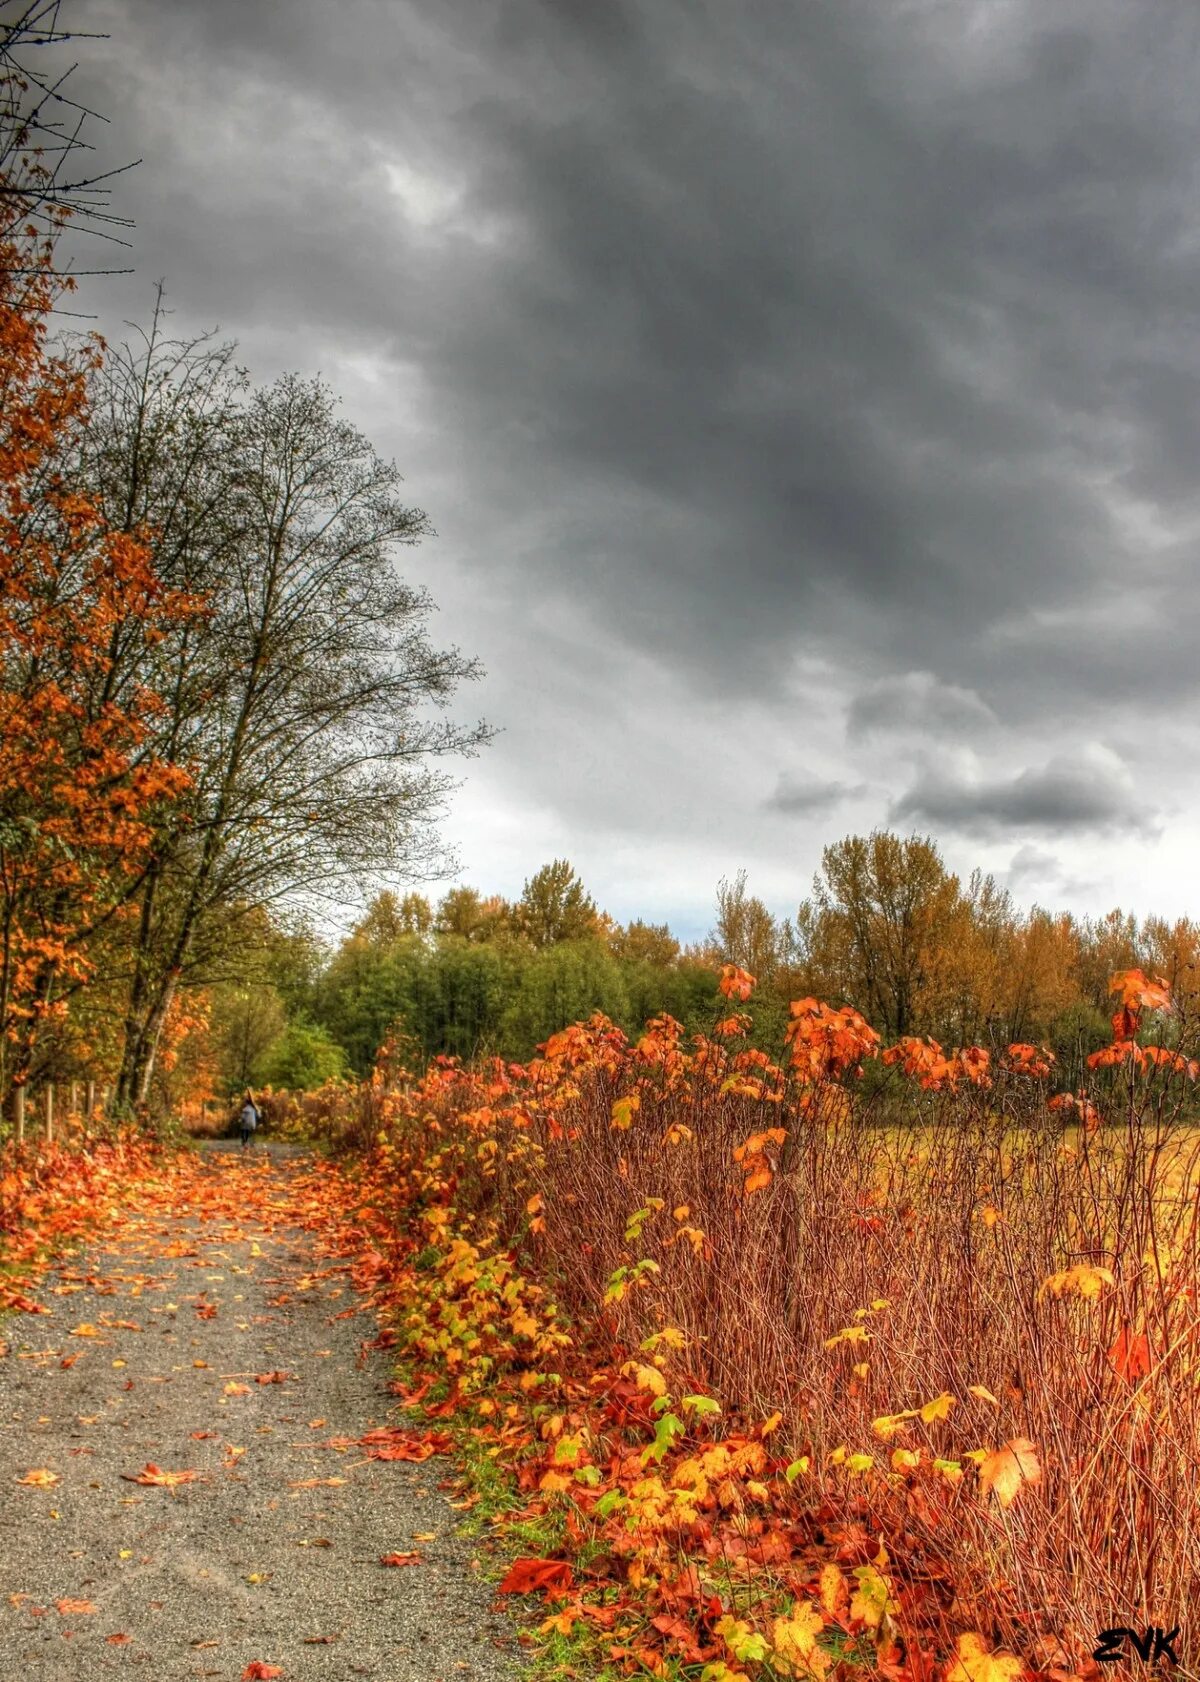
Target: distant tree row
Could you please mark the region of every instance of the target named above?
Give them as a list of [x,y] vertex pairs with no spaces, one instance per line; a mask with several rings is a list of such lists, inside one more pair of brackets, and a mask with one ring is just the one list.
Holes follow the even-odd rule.
[[964,883],[948,871],[933,840],[879,832],[827,846],[811,892],[791,919],[778,919],[748,889],[744,871],[718,883],[713,928],[703,941],[684,949],[664,924],[618,922],[599,909],[567,860],[555,860],[531,876],[516,901],[455,886],[436,903],[419,892],[379,894],[351,932],[331,951],[302,936],[271,935],[254,985],[216,992],[208,1052],[226,1089],[251,1080],[310,1086],[335,1073],[365,1074],[384,1040],[399,1032],[419,1056],[493,1054],[524,1061],[553,1031],[599,1010],[632,1035],[652,1016],[667,1011],[692,1032],[708,1030],[721,1007],[719,966],[732,961],[758,977],[752,1038],[765,1049],[779,1051],[791,1000],[811,995],[856,1005],[889,1040],[907,1033],[930,1034],[946,1046],[1034,1041],[1054,1051],[1063,1085],[1081,1081],[1087,1054],[1109,1040],[1108,978],[1117,970],[1141,966],[1168,979],[1180,1005],[1179,1031],[1200,1004],[1200,925],[1114,913],[1096,920],[1016,907],[991,878],[976,872]]

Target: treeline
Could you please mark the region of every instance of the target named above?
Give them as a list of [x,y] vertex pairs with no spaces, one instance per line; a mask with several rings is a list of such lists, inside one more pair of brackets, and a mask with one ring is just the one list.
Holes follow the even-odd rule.
[[414,1057],[495,1055],[524,1062],[550,1034],[598,1010],[635,1035],[648,1018],[666,1011],[690,1033],[710,1030],[716,1016],[728,1013],[717,988],[721,964],[733,962],[757,977],[752,1040],[764,1049],[779,1052],[791,1000],[813,995],[834,1004],[853,1003],[889,1041],[905,1034],[931,1035],[946,1047],[1031,1042],[1050,1048],[1058,1062],[1057,1084],[1075,1087],[1085,1078],[1085,1057],[1111,1039],[1108,980],[1115,971],[1139,967],[1168,980],[1179,1004],[1170,1034],[1184,1034],[1197,1005],[1200,925],[1113,913],[1097,920],[1017,907],[992,878],[976,872],[965,883],[947,869],[934,841],[881,832],[826,847],[812,890],[792,918],[778,919],[749,891],[744,873],[718,884],[713,927],[703,941],[683,948],[667,926],[635,921],[623,926],[599,909],[568,862],[559,859],[534,873],[515,902],[459,886],[435,903],[420,893],[380,894],[348,937],[328,952],[304,936],[278,937],[257,989],[238,988],[218,997],[210,1037],[193,1042],[191,1057],[206,1057],[214,1090],[263,1081],[280,1086],[313,1086],[331,1074],[366,1074],[382,1042],[399,1034]]
[[488,728],[451,722],[443,709],[476,664],[427,640],[429,600],[397,571],[397,551],[431,533],[426,515],[402,499],[399,474],[340,413],[328,387],[292,374],[257,389],[235,361],[233,346],[167,336],[161,296],[144,333],[112,351],[95,338],[52,336],[67,280],[55,255],[66,218],[59,151],[38,152],[55,95],[19,59],[46,42],[33,9],[0,30],[0,888],[0,1105],[18,1126],[29,1090],[52,1082],[98,1082],[117,1111],[142,1108],[222,986],[253,986],[267,951],[267,912],[304,894],[342,900],[376,872],[428,869],[442,859],[432,821],[447,783],[437,762],[483,743]]

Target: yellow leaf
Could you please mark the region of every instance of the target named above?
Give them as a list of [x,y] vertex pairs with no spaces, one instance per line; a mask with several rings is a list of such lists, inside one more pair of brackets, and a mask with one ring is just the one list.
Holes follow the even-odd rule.
[[923,1422],[928,1423],[948,1418],[951,1409],[956,1404],[957,1398],[946,1392],[944,1392],[937,1397],[920,1408],[920,1416]]
[[1000,1405],[998,1400],[989,1389],[982,1385],[971,1385],[968,1393],[997,1407]]
[[919,1453],[906,1449],[897,1449],[892,1452],[891,1460],[892,1468],[898,1472],[914,1470],[921,1465],[921,1457]]
[[819,1580],[819,1593],[822,1606],[831,1617],[835,1615],[838,1604],[846,1592],[845,1581],[837,1564],[828,1561],[821,1569]]
[[628,1130],[632,1125],[634,1115],[640,1107],[640,1098],[636,1093],[614,1101],[611,1114],[612,1118],[611,1124],[614,1129],[621,1130]]
[[907,1410],[899,1414],[880,1416],[872,1421],[872,1431],[883,1440],[887,1441],[898,1434],[904,1427],[905,1422],[915,1416],[915,1410]]
[[1051,1276],[1044,1281],[1038,1292],[1038,1301],[1042,1300],[1048,1292],[1057,1297],[1074,1294],[1085,1300],[1096,1300],[1100,1295],[1104,1285],[1115,1285],[1115,1277],[1109,1269],[1080,1262],[1069,1269]]
[[666,1394],[666,1382],[662,1374],[654,1367],[631,1361],[622,1366],[622,1374],[632,1374],[639,1388],[659,1397]]
[[872,1565],[855,1568],[854,1575],[858,1582],[858,1587],[851,1601],[850,1617],[860,1619],[869,1629],[878,1629],[888,1615],[899,1609],[891,1597],[889,1580]]
[[958,1655],[946,1671],[946,1682],[1017,1682],[1024,1669],[1022,1661],[1010,1654],[988,1651],[981,1636],[972,1631],[958,1636]]
[[829,1655],[817,1645],[817,1638],[824,1627],[824,1621],[816,1607],[809,1603],[797,1603],[788,1617],[776,1619],[772,1631],[773,1658],[774,1666],[788,1676],[823,1677],[829,1663]]

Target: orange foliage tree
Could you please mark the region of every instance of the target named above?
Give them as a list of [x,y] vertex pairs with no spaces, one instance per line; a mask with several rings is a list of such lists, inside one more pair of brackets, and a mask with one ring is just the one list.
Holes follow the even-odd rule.
[[[116,703],[110,679],[116,642],[134,636],[151,645],[171,620],[198,612],[198,603],[160,586],[139,535],[109,531],[93,503],[72,487],[65,464],[86,414],[88,376],[99,364],[104,345],[97,337],[78,353],[51,347],[48,327],[57,300],[75,284],[54,271],[54,244],[69,211],[61,206],[48,215],[35,199],[39,165],[27,158],[3,177],[7,213],[22,204],[13,181],[29,185],[28,219],[11,219],[0,243],[0,1092],[11,1093],[34,1073],[40,1035],[90,973],[89,942],[131,902],[152,835],[145,818],[153,806],[179,795],[187,774],[148,751],[146,734],[159,700],[145,689]],[[0,93],[10,105],[17,96],[11,71],[0,75]]]

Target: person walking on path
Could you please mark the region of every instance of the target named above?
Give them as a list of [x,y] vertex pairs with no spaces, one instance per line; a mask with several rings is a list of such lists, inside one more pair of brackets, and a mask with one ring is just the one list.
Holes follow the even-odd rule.
[[260,1113],[249,1090],[247,1090],[244,1103],[240,1113],[240,1129],[241,1147],[243,1151],[247,1146],[261,1119]]

